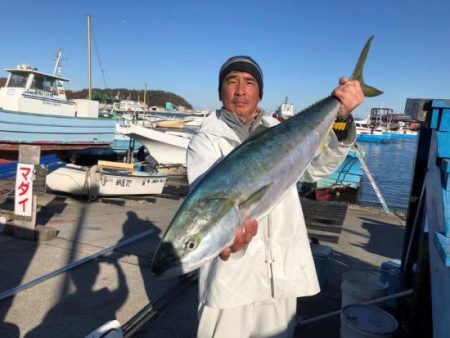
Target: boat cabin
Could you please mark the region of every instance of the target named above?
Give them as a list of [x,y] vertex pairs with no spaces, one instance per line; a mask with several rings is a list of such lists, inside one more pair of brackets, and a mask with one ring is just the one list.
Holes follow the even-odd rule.
[[[52,74],[40,72],[37,68],[26,64],[20,64],[15,68],[5,69],[9,74],[4,88],[0,88],[0,109],[6,110],[11,112],[41,114],[56,116],[75,117],[87,117],[98,118],[98,101],[80,99],[74,100],[68,100],[62,83],[70,81],[58,75],[56,71]],[[57,60],[57,66],[59,65]]]
[[5,69],[10,73],[5,86],[7,88],[25,88],[28,92],[40,95],[53,96],[66,100],[65,92],[62,83],[64,81],[68,82],[67,79],[54,75],[43,73],[38,71],[37,68],[25,64],[21,64],[13,69]]
[[20,64],[15,68],[5,69],[9,74],[4,88],[0,88],[0,108],[9,111],[25,113],[33,113],[54,115],[67,116],[75,116],[77,110],[75,102],[67,100],[63,84],[63,82],[67,82],[68,80],[59,76],[41,72],[36,68],[30,65],[24,64]]

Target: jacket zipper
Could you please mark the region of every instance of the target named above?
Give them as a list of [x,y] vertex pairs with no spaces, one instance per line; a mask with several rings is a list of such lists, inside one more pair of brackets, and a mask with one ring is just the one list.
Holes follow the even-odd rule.
[[267,218],[267,230],[265,234],[266,261],[269,265],[269,276],[271,288],[271,297],[273,298],[275,295],[274,279],[273,270],[273,265],[274,261],[272,252],[271,243],[271,234],[270,230],[272,222],[272,217],[270,213]]

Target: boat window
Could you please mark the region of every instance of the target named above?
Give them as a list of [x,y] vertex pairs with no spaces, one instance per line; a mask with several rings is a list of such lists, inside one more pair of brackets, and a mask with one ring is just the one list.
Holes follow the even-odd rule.
[[35,75],[32,83],[31,88],[34,89],[44,90],[44,77],[37,75]]
[[33,81],[31,88],[34,89],[42,90],[50,92],[56,93],[56,81],[53,79],[47,78],[43,76],[40,76],[36,74]]
[[28,74],[24,75],[25,74],[13,73],[12,72],[10,80],[8,84],[8,87],[23,88],[25,88],[27,80]]

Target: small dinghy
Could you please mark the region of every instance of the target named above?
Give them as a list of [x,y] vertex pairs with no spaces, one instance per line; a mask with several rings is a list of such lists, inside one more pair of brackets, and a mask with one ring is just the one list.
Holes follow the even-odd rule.
[[100,196],[116,196],[161,194],[168,175],[156,172],[147,172],[134,170],[134,164],[112,162],[108,161],[99,161],[97,166],[87,167],[72,164],[68,164],[64,167],[59,168],[47,175],[46,182],[48,188],[52,190],[75,195],[88,195],[91,199]]

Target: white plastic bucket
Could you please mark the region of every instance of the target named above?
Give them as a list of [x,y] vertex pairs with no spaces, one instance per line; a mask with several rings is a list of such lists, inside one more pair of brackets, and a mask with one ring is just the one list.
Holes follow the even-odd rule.
[[389,338],[394,336],[394,334],[398,327],[398,322],[394,317],[385,311],[373,306],[357,304],[348,305],[343,308],[341,314],[341,321],[340,338]]
[[388,282],[382,280],[380,275],[369,271],[347,271],[342,276],[341,291],[342,289],[342,308],[350,304],[364,303],[370,300],[382,297],[387,295]]

